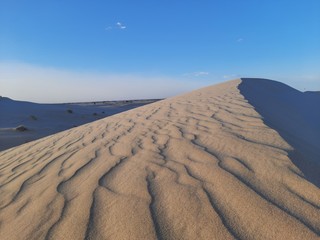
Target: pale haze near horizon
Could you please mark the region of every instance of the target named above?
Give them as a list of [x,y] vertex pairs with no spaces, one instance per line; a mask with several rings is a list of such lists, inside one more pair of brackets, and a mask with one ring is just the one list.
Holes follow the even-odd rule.
[[9,64],[0,63],[0,71],[1,75],[0,82],[1,96],[19,100],[43,103],[87,102],[94,101],[120,100],[137,99],[156,99],[165,98],[181,94],[206,85],[192,81],[187,82],[180,79],[176,79],[163,76],[153,77],[155,76],[146,76],[130,74],[114,74],[87,72],[79,72],[43,67],[39,67],[26,64],[9,63]]

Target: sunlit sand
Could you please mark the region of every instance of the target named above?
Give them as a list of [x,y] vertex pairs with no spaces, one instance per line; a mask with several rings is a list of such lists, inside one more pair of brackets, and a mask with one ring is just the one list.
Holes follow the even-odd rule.
[[[315,108],[312,120],[305,110],[296,112],[283,98],[290,99],[294,90],[283,84],[268,80],[238,79],[198,90],[118,114],[0,152],[0,239],[215,239],[319,239],[320,227],[319,153],[319,121],[319,108]],[[302,108],[312,101],[319,107],[319,96],[310,98],[301,92],[300,104]]]

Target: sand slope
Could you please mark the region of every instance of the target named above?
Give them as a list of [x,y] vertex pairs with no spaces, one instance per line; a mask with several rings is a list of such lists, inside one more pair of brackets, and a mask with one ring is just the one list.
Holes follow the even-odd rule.
[[319,239],[320,227],[320,189],[305,178],[303,173],[287,155],[294,150],[275,130],[263,123],[262,117],[238,90],[241,79],[228,82],[209,87],[181,96],[161,101],[50,136],[0,153],[0,239],[273,239]]
[[307,179],[320,187],[320,98],[319,92],[301,92],[282,83],[264,79],[244,79],[239,86],[240,92],[263,118],[263,121],[269,126],[277,131],[294,149],[289,153],[292,160],[303,172]]
[[[150,103],[156,100],[141,100],[119,101],[110,101],[86,103],[60,104],[41,104],[14,100],[4,97],[0,97],[0,151],[1,151],[44,137],[87,123],[112,115]],[[15,130],[18,126],[22,125],[26,127],[27,131],[21,132]]]

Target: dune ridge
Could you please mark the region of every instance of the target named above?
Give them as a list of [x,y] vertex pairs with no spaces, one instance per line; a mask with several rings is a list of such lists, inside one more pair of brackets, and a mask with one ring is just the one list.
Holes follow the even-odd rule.
[[0,159],[0,239],[319,239],[320,229],[320,191],[290,159],[289,152],[295,150],[276,131],[265,124],[262,117],[240,92],[239,85],[245,81],[238,79],[198,90],[122,113],[1,152]]
[[282,83],[264,79],[244,79],[239,86],[240,92],[263,118],[264,123],[278,132],[285,141],[293,147],[293,151],[289,152],[290,158],[294,163],[304,174],[307,179],[319,187],[320,187],[320,113],[319,105],[320,103],[320,95],[315,92],[301,92]]

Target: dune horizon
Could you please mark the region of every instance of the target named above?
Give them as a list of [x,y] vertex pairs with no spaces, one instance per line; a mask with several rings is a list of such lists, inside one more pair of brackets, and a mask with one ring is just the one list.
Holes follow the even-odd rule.
[[48,104],[14,100],[7,97],[0,97],[0,151],[1,151],[38,139],[84,124],[134,108],[157,101],[159,99],[139,100],[106,101],[98,102],[67,103],[59,104]]
[[0,152],[0,239],[216,239],[320,239],[320,113],[319,109],[320,95],[310,92],[301,92],[282,83],[266,79],[241,78],[206,87],[123,112],[18,146]]

